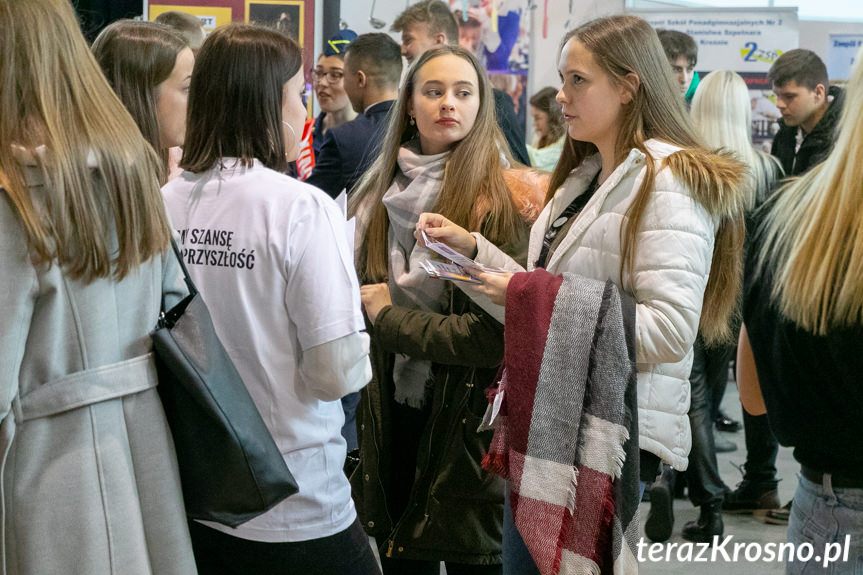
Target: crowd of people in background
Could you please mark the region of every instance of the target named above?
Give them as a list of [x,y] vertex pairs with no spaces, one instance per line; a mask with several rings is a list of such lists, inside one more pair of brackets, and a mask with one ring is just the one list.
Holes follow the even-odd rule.
[[[477,17],[463,22],[440,0],[417,1],[393,20],[392,35],[341,30],[327,41],[310,74],[320,115],[311,119],[302,49],[280,28],[232,23],[205,34],[196,16],[168,11],[152,22],[114,21],[88,46],[67,0],[0,2],[0,287],[7,324],[0,345],[0,463],[3,528],[0,558],[4,573],[164,573],[439,574],[506,574],[638,572],[630,524],[642,499],[650,502],[644,533],[652,542],[668,541],[674,530],[673,499],[684,488],[700,516],[682,527],[683,539],[706,544],[725,534],[722,513],[750,513],[787,526],[790,543],[847,543],[850,559],[830,572],[850,575],[863,560],[863,404],[863,135],[863,65],[856,65],[846,89],[830,85],[824,63],[809,50],[788,50],[769,71],[781,116],[770,155],[752,147],[750,92],[739,74],[719,69],[699,78],[697,44],[683,32],[657,30],[631,14],[586,21],[563,36],[554,62],[562,85],[542,88],[529,99],[534,139],[527,145],[509,94],[495,88],[474,49]],[[150,337],[160,311],[187,295],[172,238],[211,315],[216,331],[299,486],[299,492],[239,527],[186,519],[174,446],[159,398]],[[731,364],[735,367],[743,409],[746,456],[741,483],[731,490],[720,477],[715,453],[726,449],[714,431],[741,427],[720,409]],[[778,500],[776,461],[779,444],[792,446],[801,470],[793,503]],[[463,283],[428,277],[440,244],[467,261]],[[527,309],[547,310],[536,350],[513,349]],[[570,422],[541,411],[584,383]],[[565,519],[610,512],[596,531],[574,533]],[[823,573],[819,564],[791,560],[787,573]],[[590,387],[596,368],[612,382],[605,395]],[[583,310],[587,319],[555,316],[554,308]],[[530,395],[507,386],[535,382]]]

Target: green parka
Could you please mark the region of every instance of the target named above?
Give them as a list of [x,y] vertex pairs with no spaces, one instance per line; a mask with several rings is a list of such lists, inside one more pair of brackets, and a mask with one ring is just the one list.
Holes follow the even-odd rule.
[[[450,561],[456,563],[490,565],[500,564],[505,481],[480,468],[488,449],[493,432],[477,432],[488,403],[485,390],[494,383],[504,352],[504,328],[458,288],[448,282],[449,304],[442,315],[392,305],[381,309],[374,326],[370,326],[373,379],[363,391],[357,414],[361,462],[350,478],[360,519],[368,534],[376,538],[381,554],[401,559]],[[422,412],[394,403],[393,363],[396,352],[432,362],[433,389],[429,403]],[[394,465],[412,461],[413,453],[405,453],[405,442],[413,444],[416,437],[416,466],[412,485],[392,485]],[[417,421],[406,425],[398,413],[415,411]],[[526,234],[513,251],[526,256]],[[392,494],[409,490],[400,501]],[[399,483],[411,481],[402,475]]]

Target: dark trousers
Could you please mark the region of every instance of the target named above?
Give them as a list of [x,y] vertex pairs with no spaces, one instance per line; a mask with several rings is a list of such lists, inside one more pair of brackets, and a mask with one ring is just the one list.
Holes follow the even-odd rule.
[[361,392],[355,392],[342,397],[341,401],[345,418],[345,422],[340,433],[346,441],[348,452],[358,449],[358,438],[356,416],[356,412],[361,396]]
[[719,419],[721,403],[727,387],[728,377],[728,369],[730,361],[736,357],[736,344],[728,348],[729,354],[724,363],[725,367],[725,372],[721,374],[717,373],[716,378],[722,378],[722,383],[718,383],[712,388],[711,407],[711,421]]
[[726,488],[719,474],[715,450],[713,420],[713,403],[718,388],[724,388],[727,384],[728,364],[734,351],[734,346],[714,347],[706,347],[700,337],[695,341],[693,365],[690,376],[691,394],[691,403],[688,415],[692,434],[692,446],[689,456],[689,465],[685,474],[691,502],[696,506],[723,501]]
[[503,574],[508,575],[541,575],[515,524],[510,502],[511,494],[508,483],[505,494],[503,531]]
[[[380,557],[384,575],[440,575],[440,561],[417,561]],[[447,575],[502,575],[502,565],[474,565],[445,562]]]
[[747,452],[744,467],[744,480],[754,484],[768,484],[775,486],[778,482],[776,476],[777,471],[775,466],[779,445],[769,426],[767,415],[752,416],[743,409],[743,421],[745,437],[745,443]]
[[278,543],[259,542],[233,537],[194,521],[190,522],[190,530],[195,558],[200,575],[381,575],[368,538],[357,520],[347,529],[331,536],[300,542]]

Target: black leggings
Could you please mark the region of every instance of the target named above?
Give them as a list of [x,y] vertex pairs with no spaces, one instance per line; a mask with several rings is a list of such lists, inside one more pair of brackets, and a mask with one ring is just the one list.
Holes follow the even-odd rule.
[[231,536],[194,521],[190,522],[190,530],[197,567],[200,575],[380,575],[380,570],[375,559],[369,539],[356,519],[348,529],[330,536],[302,542],[270,543],[247,540]]

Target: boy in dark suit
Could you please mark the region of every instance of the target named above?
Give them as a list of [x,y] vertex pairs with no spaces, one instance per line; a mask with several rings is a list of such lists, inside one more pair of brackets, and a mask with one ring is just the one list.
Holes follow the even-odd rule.
[[353,108],[359,115],[355,119],[328,131],[324,138],[314,169],[307,182],[320,188],[335,199],[344,188],[349,195],[356,183],[377,156],[377,151],[385,130],[387,114],[397,96],[402,67],[400,46],[385,33],[372,33],[359,36],[347,49],[344,64],[345,68],[344,87]]

